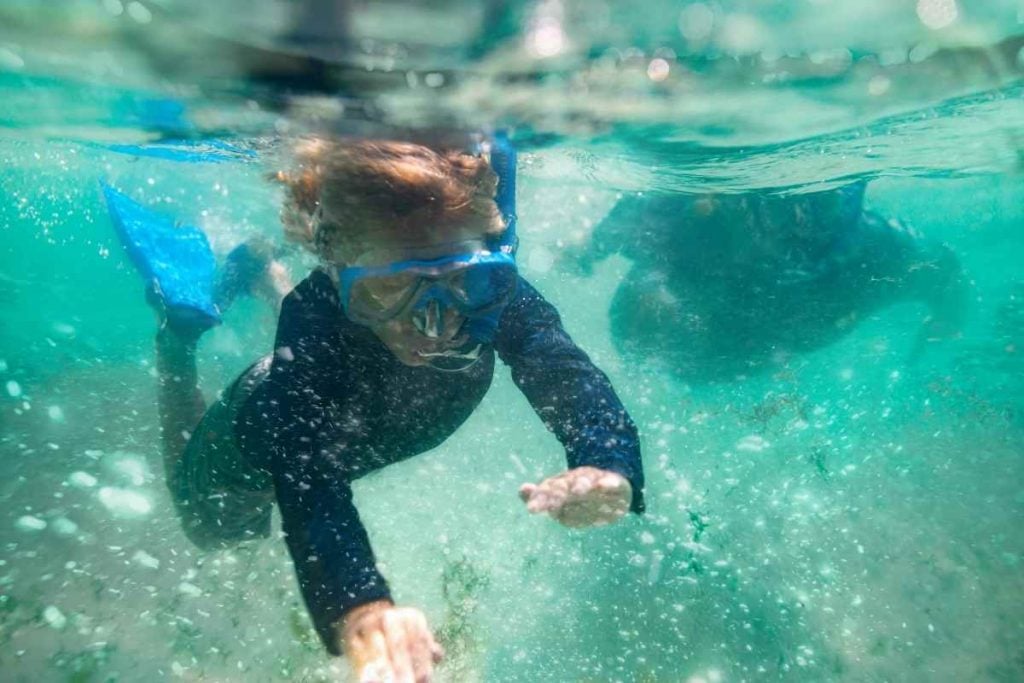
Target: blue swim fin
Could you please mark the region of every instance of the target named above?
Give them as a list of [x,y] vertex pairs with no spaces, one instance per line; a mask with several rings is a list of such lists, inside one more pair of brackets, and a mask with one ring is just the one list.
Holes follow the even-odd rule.
[[152,292],[162,303],[169,318],[177,324],[185,324],[204,329],[221,323],[220,312],[214,301],[215,259],[205,234],[198,227],[179,225],[170,217],[147,208],[105,183],[101,183],[108,209],[116,231],[134,265],[152,286]]
[[138,145],[134,144],[120,144],[98,145],[111,151],[132,156],[141,156],[184,163],[220,163],[238,161],[247,162],[256,159],[258,155],[255,151],[216,140],[167,140],[159,142]]

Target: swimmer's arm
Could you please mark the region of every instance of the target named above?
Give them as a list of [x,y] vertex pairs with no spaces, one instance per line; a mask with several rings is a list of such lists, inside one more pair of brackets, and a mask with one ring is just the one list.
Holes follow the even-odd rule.
[[355,607],[377,601],[391,601],[385,580],[377,570],[369,539],[354,505],[349,484],[322,454],[321,424],[340,373],[333,334],[335,317],[340,314],[326,277],[311,276],[283,301],[275,343],[276,350],[269,375],[250,402],[243,444],[247,452],[261,455],[260,460],[272,473],[286,541],[297,572],[300,588],[318,633],[329,652],[340,655],[343,649],[339,627],[345,615]]
[[298,449],[281,451],[273,470],[275,486],[285,539],[295,566],[301,591],[321,640],[330,654],[341,655],[344,648],[341,626],[349,611],[369,603],[392,600],[387,583],[378,570],[368,536],[353,503],[351,488],[345,480],[308,465],[295,465],[299,462],[311,462],[311,453]]
[[563,250],[559,260],[566,267],[586,276],[591,275],[595,265],[621,251],[631,240],[636,238],[636,228],[638,209],[641,205],[640,201],[633,197],[626,197],[619,200],[590,233],[584,241],[568,244]]
[[[329,653],[346,657],[359,682],[378,683],[385,681],[430,680],[434,666],[443,656],[422,612],[415,608],[394,606],[385,578],[379,572],[369,538],[355,507],[350,484],[325,451],[323,440],[318,436],[327,407],[320,402],[329,391],[314,378],[287,384],[293,389],[278,393],[277,405],[282,406],[281,419],[276,420],[273,475],[285,539],[297,572],[300,588],[318,635]],[[325,366],[324,361],[307,369],[311,373]]]
[[520,279],[517,297],[503,314],[495,346],[504,362],[511,367],[513,379],[545,424],[564,446],[570,471],[585,468],[618,474],[627,481],[630,491],[630,510],[638,513],[644,510],[643,490],[644,480],[637,430],[607,378],[572,340],[563,328],[557,310],[524,280]]

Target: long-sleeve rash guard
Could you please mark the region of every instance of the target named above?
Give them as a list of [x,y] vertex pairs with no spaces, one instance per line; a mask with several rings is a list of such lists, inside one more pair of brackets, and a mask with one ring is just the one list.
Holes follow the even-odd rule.
[[516,297],[503,312],[493,345],[472,368],[456,373],[403,365],[369,329],[350,322],[343,314],[334,285],[327,274],[317,270],[284,299],[270,373],[243,408],[234,428],[239,445],[249,461],[271,472],[287,542],[297,573],[300,587],[318,632],[330,653],[339,654],[332,627],[349,609],[372,600],[390,598],[386,582],[377,569],[370,542],[353,503],[351,482],[362,475],[438,446],[468,418],[490,387],[495,353],[511,368],[512,377],[546,425],[565,447],[569,467],[590,466],[621,473],[633,486],[632,512],[643,511],[643,476],[637,431],[606,377],[564,331],[557,310],[520,277]]

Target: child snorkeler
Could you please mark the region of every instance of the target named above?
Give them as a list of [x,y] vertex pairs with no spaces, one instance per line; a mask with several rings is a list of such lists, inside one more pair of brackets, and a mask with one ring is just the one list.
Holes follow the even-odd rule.
[[[490,387],[496,354],[511,368],[513,380],[566,449],[568,469],[539,483],[524,483],[519,493],[530,513],[546,513],[568,527],[598,526],[643,509],[643,479],[637,431],[608,380],[563,329],[557,311],[517,272],[515,263],[514,152],[500,139],[486,155],[437,151],[414,143],[316,140],[299,147],[295,172],[276,174],[287,192],[282,216],[287,236],[314,252],[323,263],[282,300],[274,352],[251,365],[208,410],[198,389],[195,350],[202,333],[217,321],[217,308],[174,290],[175,279],[156,275],[151,291],[161,320],[157,338],[158,396],[167,482],[187,536],[201,548],[217,548],[269,534],[271,509],[276,501],[302,593],[322,642],[331,654],[346,654],[362,681],[427,681],[442,653],[419,609],[394,606],[353,502],[351,483],[365,474],[437,447],[469,417]],[[187,230],[170,231],[161,256],[133,251],[146,227],[125,217],[124,196],[108,188],[108,202],[123,239],[147,276],[159,269],[144,264],[173,260]],[[200,277],[183,280],[210,280],[209,258]],[[195,229],[189,239],[204,241]]]

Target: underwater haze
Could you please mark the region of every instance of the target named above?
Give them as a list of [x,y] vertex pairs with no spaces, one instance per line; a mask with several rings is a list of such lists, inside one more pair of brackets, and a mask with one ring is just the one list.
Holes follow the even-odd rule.
[[[441,130],[508,131],[518,148],[519,269],[560,311],[567,331],[609,377],[641,433],[648,511],[606,528],[578,532],[525,512],[516,489],[564,469],[564,453],[500,365],[484,403],[454,436],[434,450],[356,481],[355,498],[397,601],[423,609],[448,653],[437,680],[456,682],[1024,681],[1024,83],[1024,4],[1017,0],[596,1],[349,3],[344,35],[298,36],[291,28],[298,3],[88,0],[59,3],[6,0],[0,7],[0,679],[7,681],[346,681],[347,665],[325,653],[307,616],[277,519],[273,538],[218,552],[201,552],[186,540],[163,481],[156,408],[155,317],[109,219],[99,182],[111,183],[147,206],[205,230],[218,256],[255,234],[281,244],[280,190],[265,179],[285,164],[290,142],[308,134],[425,135]],[[866,187],[855,207],[958,263],[962,314],[949,334],[922,334],[944,304],[929,296],[892,296],[831,316],[887,275],[822,281],[817,267],[846,273],[851,259],[803,249],[842,219],[827,213],[794,243],[760,243],[742,225],[800,221],[816,197]],[[276,318],[263,303],[245,299],[202,341],[200,381],[208,400],[273,346]],[[731,210],[739,239],[724,246],[680,228],[682,210],[654,211],[673,197],[694,211]],[[789,305],[756,288],[737,292],[731,277],[741,268],[760,273],[775,255]],[[307,258],[290,251],[285,260],[298,280],[312,267]],[[686,355],[717,328],[706,361]]]

